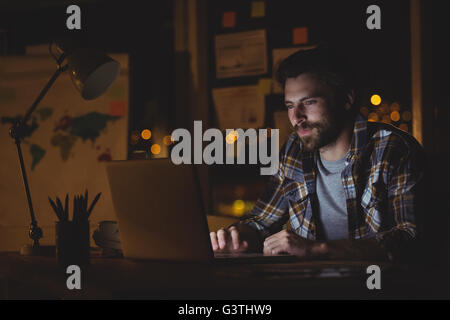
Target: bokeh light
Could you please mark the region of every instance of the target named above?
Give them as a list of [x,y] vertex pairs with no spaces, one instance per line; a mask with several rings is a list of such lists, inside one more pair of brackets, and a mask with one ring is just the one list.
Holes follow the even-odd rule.
[[154,144],[151,146],[151,150],[152,154],[155,154],[156,155],[160,153],[161,151],[161,146],[160,148],[159,144]]
[[400,120],[400,115],[398,111],[393,111],[392,113],[391,111],[390,117],[392,121],[396,122]]
[[390,110],[391,112],[395,111],[399,111],[400,110],[400,106],[397,102],[393,102],[390,106]]
[[406,111],[402,113],[402,117],[403,121],[407,121],[405,122],[411,121],[412,117],[412,113],[410,111]]
[[225,139],[227,144],[233,144],[238,138],[238,132],[234,130],[230,132],[229,132],[226,137]]
[[385,115],[383,116],[381,121],[384,123],[390,124],[391,122],[390,116],[389,115]]
[[377,94],[375,94],[371,96],[371,100],[370,98],[372,104],[375,105],[379,105],[381,102],[381,97]]
[[237,216],[243,215],[245,211],[245,202],[242,200],[235,200],[233,203],[232,210],[233,214]]
[[144,129],[143,131],[142,129],[141,136],[144,140],[149,140],[151,138],[151,134],[152,135],[150,130],[148,129]]
[[163,142],[166,146],[170,146],[168,145],[172,144],[173,141],[170,135],[168,135],[163,138]]
[[364,106],[360,108],[360,113],[366,117],[368,117],[369,111],[368,107]]
[[369,113],[368,117],[368,121],[374,122],[378,121],[379,118],[378,117],[377,113],[373,112]]
[[389,107],[387,103],[382,103],[379,108],[379,110],[380,110],[382,114],[388,114],[389,112]]

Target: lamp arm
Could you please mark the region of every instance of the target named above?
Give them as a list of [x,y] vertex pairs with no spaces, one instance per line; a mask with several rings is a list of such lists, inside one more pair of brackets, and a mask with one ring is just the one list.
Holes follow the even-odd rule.
[[28,205],[30,213],[31,221],[29,233],[29,237],[34,241],[34,247],[39,247],[39,240],[43,235],[42,229],[38,227],[37,221],[35,217],[30,193],[26,171],[24,164],[21,147],[21,140],[16,140],[16,144],[20,163],[22,175],[23,180],[27,197]]
[[63,66],[59,65],[57,69],[53,75],[42,90],[39,95],[29,109],[22,120],[22,123],[25,124],[28,120],[32,113],[45,95],[53,84],[60,74],[67,70],[68,66],[67,64]]
[[31,221],[29,233],[29,237],[33,240],[33,248],[40,248],[39,240],[43,235],[42,229],[38,225],[34,212],[29,188],[27,176],[22,154],[21,143],[24,137],[26,130],[26,123],[37,106],[61,73],[67,70],[68,64],[64,66],[58,65],[58,68],[42,90],[39,95],[29,109],[23,119],[21,119],[11,127],[9,132],[11,137],[14,139],[16,144],[19,158],[22,175],[23,180],[27,197],[28,205],[30,213]]

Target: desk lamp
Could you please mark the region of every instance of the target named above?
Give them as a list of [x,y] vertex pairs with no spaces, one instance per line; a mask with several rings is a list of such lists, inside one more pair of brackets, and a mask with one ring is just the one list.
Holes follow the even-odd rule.
[[[81,95],[84,100],[91,100],[96,98],[103,94],[108,89],[118,76],[120,69],[120,64],[116,61],[105,54],[88,49],[75,48],[70,46],[70,44],[61,42],[52,42],[49,46],[50,53],[57,63],[57,69],[40,93],[23,118],[21,118],[10,128],[9,133],[14,140],[17,148],[23,180],[27,197],[31,221],[29,232],[29,236],[33,241],[33,245],[27,245],[21,248],[21,254],[26,255],[46,255],[50,254],[51,248],[40,246],[39,239],[43,237],[43,231],[38,225],[33,208],[21,147],[21,142],[31,130],[31,126],[27,123],[32,113],[60,74],[68,70],[74,85]],[[54,46],[56,50],[56,54],[52,49]],[[62,65],[65,59],[67,63]]]

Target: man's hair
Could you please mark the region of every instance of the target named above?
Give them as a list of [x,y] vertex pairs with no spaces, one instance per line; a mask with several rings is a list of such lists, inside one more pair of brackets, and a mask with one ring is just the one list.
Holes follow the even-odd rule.
[[[327,45],[322,44],[312,49],[298,51],[294,53],[281,62],[276,72],[275,77],[284,89],[285,82],[289,78],[295,78],[302,74],[309,74],[316,75],[320,81],[327,85],[333,90],[335,97],[337,103],[343,103],[348,102],[348,95],[353,91],[356,100],[357,94],[356,76],[352,66],[347,59],[343,56],[335,49]],[[352,109],[354,114],[356,112],[355,107],[355,101]]]

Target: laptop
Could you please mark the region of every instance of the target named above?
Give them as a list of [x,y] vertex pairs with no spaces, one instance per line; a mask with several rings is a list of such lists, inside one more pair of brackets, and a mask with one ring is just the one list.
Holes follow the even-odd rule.
[[297,257],[290,255],[264,256],[263,254],[251,253],[214,254],[211,243],[206,215],[203,205],[198,179],[193,165],[175,165],[168,159],[154,159],[150,160],[127,160],[111,161],[106,163],[106,171],[114,208],[117,218],[124,258],[170,261],[269,263],[290,262],[298,261]]

